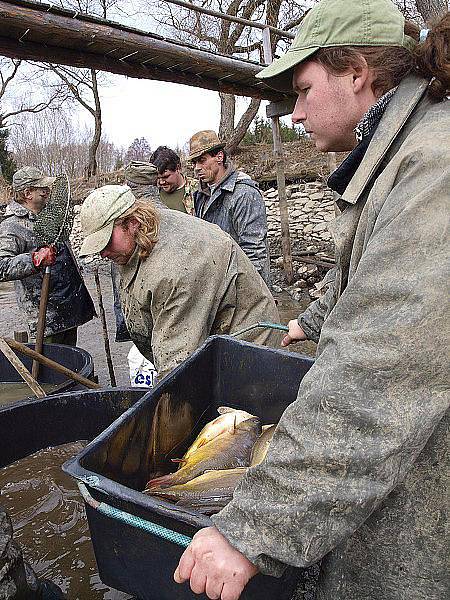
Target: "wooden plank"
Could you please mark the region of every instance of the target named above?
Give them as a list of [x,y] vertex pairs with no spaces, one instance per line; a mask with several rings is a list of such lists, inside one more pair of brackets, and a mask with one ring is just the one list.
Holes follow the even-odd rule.
[[8,57],[50,62],[84,68],[91,68],[134,77],[166,81],[270,100],[280,100],[288,96],[273,90],[265,83],[254,78],[263,67],[255,62],[222,55],[179,43],[159,36],[83,15],[71,15],[65,11],[52,6],[51,12],[45,11],[45,5],[17,3],[6,0],[0,0],[0,53]]
[[289,115],[293,112],[296,102],[296,98],[291,98],[283,100],[276,102],[272,102],[267,105],[266,110],[266,114],[267,118],[279,117]]
[[46,397],[46,393],[36,380],[32,376],[20,360],[12,350],[4,338],[0,338],[0,349],[1,351],[10,363],[19,374],[32,391],[35,396],[39,398]]
[[3,338],[9,347],[37,361],[43,365],[53,369],[71,379],[91,389],[101,389],[102,386],[82,376],[68,368],[44,356],[16,341],[10,338]]

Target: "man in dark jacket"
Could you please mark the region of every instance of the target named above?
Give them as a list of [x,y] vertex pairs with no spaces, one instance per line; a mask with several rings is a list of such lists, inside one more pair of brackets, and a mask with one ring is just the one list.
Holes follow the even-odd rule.
[[270,267],[267,237],[267,222],[264,201],[256,183],[246,174],[233,168],[228,159],[224,146],[214,131],[206,130],[194,134],[190,140],[189,160],[194,164],[194,172],[200,183],[200,188],[194,195],[195,216],[217,225],[234,239],[248,257],[266,283],[270,287]]
[[58,243],[53,247],[39,248],[33,230],[37,216],[47,202],[53,178],[45,177],[37,168],[28,166],[17,171],[13,177],[13,190],[16,198],[8,204],[4,219],[0,224],[0,281],[14,281],[18,306],[25,315],[30,333],[33,338],[36,334],[39,306],[43,275],[46,266],[53,266],[48,300],[44,341],[48,343],[59,343],[75,346],[77,341],[77,327],[91,320],[95,314],[93,302],[79,272],[77,263],[72,253],[69,243]]

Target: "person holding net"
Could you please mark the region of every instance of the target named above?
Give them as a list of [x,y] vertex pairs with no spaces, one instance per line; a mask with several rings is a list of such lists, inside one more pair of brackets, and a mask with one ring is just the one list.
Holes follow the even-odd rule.
[[4,219],[0,224],[0,281],[14,281],[17,303],[26,320],[31,338],[36,338],[39,307],[44,271],[47,266],[52,266],[52,273],[46,315],[46,325],[44,333],[44,342],[77,346],[77,328],[92,319],[95,315],[94,304],[84,283],[71,249],[69,242],[59,242],[50,246],[39,247],[38,239],[34,227],[38,216],[46,206],[54,179],[46,176],[37,168],[28,165],[18,170],[13,177],[14,199],[8,204]]

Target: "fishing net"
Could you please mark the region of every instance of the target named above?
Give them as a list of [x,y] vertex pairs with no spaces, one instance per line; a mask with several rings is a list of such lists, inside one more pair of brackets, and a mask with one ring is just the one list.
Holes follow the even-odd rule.
[[33,229],[39,245],[43,246],[67,241],[72,228],[74,216],[73,205],[71,200],[70,187],[69,181],[67,176],[64,174],[57,177],[52,186],[50,196],[46,205],[37,217]]

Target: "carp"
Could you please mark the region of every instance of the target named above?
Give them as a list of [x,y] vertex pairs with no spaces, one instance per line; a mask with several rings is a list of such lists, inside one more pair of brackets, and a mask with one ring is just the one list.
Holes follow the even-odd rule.
[[173,461],[178,462],[182,465],[186,463],[188,459],[197,449],[206,444],[216,437],[229,430],[233,430],[239,423],[254,416],[245,411],[223,406],[217,408],[217,410],[220,416],[211,421],[205,425],[180,461]]
[[252,450],[250,466],[255,466],[261,463],[264,459],[267,453],[268,449],[276,428],[275,424],[267,426],[263,426],[263,431],[257,440]]
[[252,448],[261,433],[261,423],[259,417],[252,417],[238,423],[231,429],[227,429],[203,445],[197,447],[195,451],[191,453],[183,464],[176,472],[153,479],[148,482],[144,491],[148,491],[157,488],[167,487],[179,484],[183,484],[208,471],[215,470],[232,469],[238,467],[249,467]]
[[234,490],[247,470],[246,466],[237,468],[221,470],[207,471],[201,475],[183,484],[179,484],[164,488],[146,490],[146,493],[169,500],[180,506],[193,509],[205,514],[211,514],[223,508],[232,498]]

